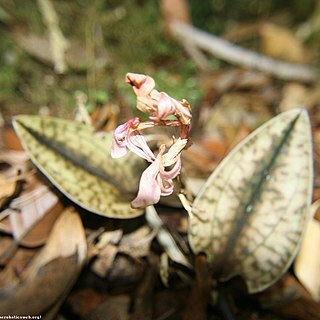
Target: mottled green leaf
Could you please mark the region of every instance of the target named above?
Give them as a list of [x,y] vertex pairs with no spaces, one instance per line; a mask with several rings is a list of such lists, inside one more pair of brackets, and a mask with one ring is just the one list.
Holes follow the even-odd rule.
[[130,201],[134,198],[139,182],[140,175],[145,165],[143,160],[131,153],[120,159],[112,159],[110,155],[112,135],[108,133],[102,137],[97,135],[92,127],[79,123],[67,120],[49,117],[22,115],[15,118],[14,125],[16,131],[31,159],[34,163],[50,180],[57,188],[73,201],[86,209],[98,214],[115,218],[130,218],[140,215],[144,211],[131,208]]
[[296,254],[309,217],[312,186],[312,155],[310,126],[307,114],[303,109],[296,109],[279,115],[256,130],[233,150],[222,162],[209,178],[199,193],[194,203],[193,210],[194,214],[190,222],[189,240],[193,250],[196,254],[202,252],[206,254],[214,275],[217,279],[226,280],[235,275],[241,275],[247,285],[249,292],[256,292],[264,289],[276,281],[288,268]]

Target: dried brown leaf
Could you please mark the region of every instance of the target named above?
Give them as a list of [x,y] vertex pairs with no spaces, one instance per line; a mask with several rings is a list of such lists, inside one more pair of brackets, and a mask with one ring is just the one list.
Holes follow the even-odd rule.
[[59,202],[58,197],[44,185],[40,185],[33,190],[13,200],[9,208],[3,211],[3,214],[7,214],[9,218],[11,231],[16,241],[20,241],[34,225],[36,223],[51,209]]
[[[309,223],[301,248],[295,262],[294,266],[294,270],[295,274],[299,280],[313,297],[315,301],[320,302],[320,251],[316,249],[320,243],[320,223],[317,219],[312,219]],[[320,199],[312,205],[312,210],[314,215],[320,206]]]
[[74,256],[57,258],[44,265],[34,277],[25,279],[24,281],[12,284],[0,289],[0,314],[33,315],[43,314],[46,310],[54,305],[65,292],[74,282],[75,278],[79,271],[79,268],[77,264],[77,255],[72,255]]
[[271,287],[262,293],[256,296],[263,310],[271,310],[274,315],[283,316],[287,318],[301,320],[308,320],[312,319],[316,320],[320,320],[320,306],[318,302],[317,304],[297,280],[296,278],[289,273],[286,273],[280,280]]
[[[0,289],[0,314],[34,315],[43,314],[49,309],[57,310],[56,305],[61,303],[66,294],[70,289],[80,271],[86,255],[86,244],[85,235],[79,215],[71,209],[66,209],[56,222],[50,236],[47,244],[40,252],[30,263],[27,268],[20,273],[19,281],[13,281]],[[50,313],[51,318],[54,313]]]
[[101,304],[89,314],[86,318],[88,320],[103,320],[107,319],[112,320],[127,320],[131,319],[129,312],[130,302],[130,297],[126,295],[119,295],[117,296],[111,297]]
[[303,85],[298,83],[289,83],[284,86],[284,87],[282,91],[283,96],[279,106],[279,110],[283,112],[286,111],[296,108],[298,106],[306,106],[306,105],[309,101],[309,93],[306,86]]
[[0,205],[2,204],[3,200],[10,196],[14,193],[16,186],[16,181],[12,179],[9,179],[5,176],[0,174]]
[[134,258],[140,258],[148,255],[150,250],[151,241],[153,240],[156,235],[156,233],[151,230],[149,226],[143,226],[138,229],[128,234],[124,235],[120,242],[119,247],[119,252],[127,254]]
[[15,132],[13,129],[14,128],[6,128],[2,130],[1,131],[1,136],[4,147],[10,150],[21,151],[23,151],[23,148],[20,141]]
[[68,257],[73,255],[76,253],[78,256],[78,264],[83,264],[86,257],[86,241],[84,231],[81,220],[77,212],[76,212],[71,208],[66,208],[56,222],[45,247],[33,261],[32,265],[28,269],[28,276],[37,273],[41,267],[53,260],[60,257]]
[[262,51],[266,54],[275,58],[279,58],[287,61],[301,63],[307,62],[307,55],[305,50],[302,44],[296,36],[289,29],[270,23],[262,24],[259,30],[262,42]]
[[21,240],[20,244],[26,247],[36,247],[44,244],[47,240],[49,236],[51,230],[56,220],[60,215],[63,209],[62,203],[59,200],[55,205],[48,210],[40,220],[34,223],[34,224]]
[[96,258],[92,264],[91,269],[96,274],[101,277],[106,277],[108,273],[112,267],[115,259],[118,252],[118,247],[110,243],[109,243],[104,246],[104,247],[99,253],[97,258]]

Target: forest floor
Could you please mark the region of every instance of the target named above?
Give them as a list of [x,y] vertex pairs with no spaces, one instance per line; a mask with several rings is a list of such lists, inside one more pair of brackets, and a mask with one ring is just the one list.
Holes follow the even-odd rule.
[[[257,64],[245,65],[246,53],[240,52],[237,58],[227,58],[229,51],[217,56],[194,39],[176,36],[162,10],[150,1],[95,1],[92,5],[87,1],[4,1],[0,6],[0,130],[0,301],[0,314],[42,315],[42,319],[158,319],[280,319],[320,319],[320,254],[316,252],[320,236],[319,225],[320,217],[317,202],[320,198],[320,125],[319,30],[312,24],[317,20],[316,1],[310,1],[302,14],[297,3],[288,10],[267,0],[268,6],[259,8],[258,1],[246,1],[251,9],[230,7],[227,1],[220,1],[224,7],[214,7],[211,13],[209,3],[197,12],[192,0],[189,8],[193,23],[210,35],[214,33],[238,46],[258,55]],[[234,147],[262,124],[279,114],[299,107],[307,111],[310,120],[312,137],[313,183],[312,199],[316,229],[310,244],[306,267],[300,266],[300,272],[310,274],[312,286],[302,284],[293,261],[285,274],[268,289],[254,294],[248,294],[242,279],[236,277],[226,282],[211,281],[209,287],[196,276],[197,272],[170,260],[144,215],[133,219],[114,219],[91,213],[75,204],[52,185],[30,160],[30,154],[25,152],[12,126],[12,119],[21,114],[47,116],[92,123],[96,130],[109,132],[133,116],[142,116],[136,109],[136,97],[124,80],[127,72],[143,73],[154,78],[158,90],[166,92],[178,100],[187,99],[191,105],[193,116],[191,135],[193,146],[182,154],[183,171],[192,187],[191,193],[197,194],[200,186]],[[202,258],[192,256],[188,240],[188,215],[173,196],[156,206],[164,228],[175,239],[192,262]],[[262,57],[272,58],[271,69],[260,67],[258,60]],[[41,3],[52,3],[55,9],[47,9],[41,9]],[[57,130],[63,141],[64,132]],[[217,22],[208,23],[217,15]],[[284,76],[278,71],[286,68]],[[248,15],[238,20],[240,14]]]

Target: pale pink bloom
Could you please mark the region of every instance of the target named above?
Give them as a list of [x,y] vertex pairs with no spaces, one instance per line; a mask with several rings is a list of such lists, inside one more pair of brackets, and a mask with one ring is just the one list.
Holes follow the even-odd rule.
[[155,84],[154,79],[150,77],[145,75],[132,73],[126,73],[126,82],[132,86],[135,93],[137,97],[137,107],[140,111],[150,113],[152,114],[156,112],[159,98],[159,92],[153,88],[155,88]]
[[142,74],[128,73],[126,75],[126,82],[130,84],[133,88],[133,89],[137,96],[144,96],[149,95],[154,88],[155,88],[155,84],[154,79],[150,77]]
[[190,125],[192,115],[191,114],[190,107],[188,103],[184,103],[187,101],[183,101],[184,105],[176,100],[165,93],[161,92],[160,94],[160,98],[158,102],[157,113],[156,117],[149,117],[153,120],[163,120],[161,119],[168,117],[166,116],[172,115],[176,116],[178,120],[180,120],[182,124],[189,125]]
[[169,115],[174,115],[178,102],[165,93],[161,92],[160,97],[158,104],[157,117],[159,120],[165,118]]
[[140,208],[148,206],[156,203],[160,201],[160,196],[167,196],[173,193],[174,185],[173,180],[180,173],[181,167],[180,153],[176,154],[178,149],[171,151],[175,154],[169,158],[174,158],[175,162],[173,168],[167,171],[164,169],[168,166],[164,158],[165,145],[160,145],[159,152],[156,158],[151,164],[143,173],[140,180],[138,195],[130,204],[135,208]]
[[185,125],[190,125],[192,115],[191,114],[191,110],[189,104],[184,100],[181,102],[179,102],[167,94],[163,92],[159,92],[153,88],[155,88],[155,82],[151,77],[140,74],[128,73],[126,76],[126,82],[132,85],[133,89],[137,96],[137,108],[141,111],[150,113],[151,115],[150,119],[156,121],[160,121],[170,115],[176,116],[181,123]]
[[139,118],[134,118],[129,120],[123,124],[118,126],[115,130],[114,135],[114,139],[112,144],[111,153],[112,158],[119,158],[125,155],[128,151],[128,149],[150,162],[152,162],[155,158],[153,153],[147,144],[144,137],[140,132],[138,128],[141,122]]
[[[144,207],[157,203],[161,196],[166,196],[172,194],[174,187],[173,179],[180,173],[181,167],[181,161],[180,157],[183,149],[189,146],[189,134],[191,119],[191,110],[188,102],[184,100],[179,102],[163,92],[159,92],[155,89],[155,82],[151,77],[140,74],[128,73],[126,76],[126,82],[132,85],[134,91],[137,96],[137,108],[144,112],[148,112],[150,121],[145,122],[141,122],[139,118],[134,118],[117,127],[114,133],[114,139],[111,153],[112,157],[117,158],[123,156],[130,150],[151,163],[147,169],[142,174],[140,181],[138,195],[131,203],[133,207],[137,208]],[[156,126],[178,126],[180,129],[180,137],[169,149],[167,153],[165,145],[160,146],[158,155],[156,157],[147,144],[144,137],[140,131],[140,130]],[[173,116],[177,119],[168,119],[167,116]]]

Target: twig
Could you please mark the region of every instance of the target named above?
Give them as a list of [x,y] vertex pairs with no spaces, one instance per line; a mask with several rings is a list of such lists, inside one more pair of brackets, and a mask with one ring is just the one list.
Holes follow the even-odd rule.
[[150,254],[149,259],[149,265],[147,269],[144,277],[141,283],[138,287],[134,297],[134,308],[133,312],[131,316],[131,320],[138,320],[142,319],[147,320],[152,319],[153,303],[153,296],[154,288],[156,281],[158,270],[158,259],[154,256]]
[[204,50],[225,61],[245,67],[259,70],[273,75],[279,78],[287,80],[297,80],[307,82],[309,82],[317,80],[319,76],[311,67],[306,65],[289,63],[277,60],[237,46],[225,40],[210,34],[187,24],[176,21],[173,21],[170,26],[172,33],[184,43],[188,42]]
[[83,92],[79,90],[77,90],[74,95],[74,96],[76,100],[77,107],[76,111],[75,120],[79,122],[82,122],[88,125],[92,125],[92,121],[90,116],[86,108],[86,104],[88,99],[87,95]]
[[52,52],[52,56],[53,58],[55,71],[58,73],[63,73],[66,71],[67,67],[65,60],[65,52],[68,46],[68,43],[59,27],[58,17],[54,8],[50,0],[38,0],[38,4],[45,23],[47,27],[49,34],[49,39]]
[[4,126],[5,123],[4,118],[1,112],[0,113],[0,128]]
[[212,279],[209,268],[206,256],[201,254],[196,256],[195,261],[195,268],[196,278],[194,286],[191,291],[188,299],[188,303],[185,308],[183,316],[183,320],[207,320],[207,314],[206,310],[210,299],[210,295],[212,284]]
[[230,308],[230,306],[227,299],[223,292],[224,291],[219,292],[218,301],[218,307],[224,320],[235,320],[236,318],[234,317]]
[[155,206],[148,206],[146,209],[146,220],[151,228],[157,231],[157,239],[160,244],[164,249],[171,259],[177,263],[181,264],[191,269],[192,267],[190,263],[182,250],[180,249],[172,235],[167,228],[166,228],[154,207]]
[[208,60],[201,50],[195,45],[189,41],[184,41],[184,43],[183,44],[185,49],[189,55],[196,63],[201,70],[203,70],[207,69],[209,63]]
[[182,205],[187,212],[190,218],[192,218],[193,217],[192,206],[184,193],[180,192],[178,195],[180,201]]
[[[187,0],[160,0],[160,7],[161,11],[165,24],[165,30],[171,33],[170,27],[171,21],[179,21],[183,23],[190,24],[191,20],[190,12],[188,2]],[[208,61],[206,57],[200,49],[196,46],[188,41],[184,41],[183,44],[185,49],[198,66],[202,70],[206,69],[208,65]]]

